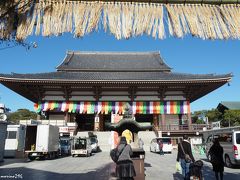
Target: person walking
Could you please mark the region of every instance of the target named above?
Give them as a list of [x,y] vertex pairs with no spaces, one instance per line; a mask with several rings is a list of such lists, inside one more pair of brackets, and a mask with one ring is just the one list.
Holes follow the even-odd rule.
[[164,155],[163,148],[163,143],[161,139],[159,139],[158,142],[159,147],[159,151],[160,155]]
[[143,149],[144,143],[142,139],[140,138],[139,137],[138,144],[139,148],[142,149]]
[[193,156],[190,142],[188,141],[188,137],[187,135],[183,135],[183,141],[181,141],[178,145],[177,161],[180,162],[182,169],[182,174],[184,178],[184,180],[186,180],[190,179],[189,171],[189,167],[191,162],[195,162],[195,160]]
[[210,149],[209,152],[211,158],[210,162],[212,163],[213,169],[213,170],[215,173],[216,180],[219,180],[219,176],[220,178],[220,180],[224,180],[223,179],[224,166],[223,153],[223,148],[220,144],[218,139],[214,139],[213,142],[213,144]]
[[136,176],[136,174],[133,163],[130,156],[133,154],[131,146],[128,143],[127,145],[126,137],[121,136],[120,141],[117,147],[117,151],[119,155],[118,159],[116,163],[116,176],[121,180],[131,180],[135,179],[132,177]]

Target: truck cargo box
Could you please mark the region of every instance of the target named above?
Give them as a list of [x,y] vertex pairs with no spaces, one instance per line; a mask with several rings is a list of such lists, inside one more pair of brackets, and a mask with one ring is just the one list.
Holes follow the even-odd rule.
[[47,125],[38,125],[37,128],[36,146],[36,151],[41,152],[45,152],[58,151],[59,147],[59,129],[57,126]]

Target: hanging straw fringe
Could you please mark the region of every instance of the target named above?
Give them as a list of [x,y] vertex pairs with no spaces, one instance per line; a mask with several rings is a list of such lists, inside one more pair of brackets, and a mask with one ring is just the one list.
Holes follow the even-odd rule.
[[1,3],[0,8],[0,39],[3,40],[12,39],[13,35],[13,31],[15,34],[16,29],[15,28],[15,21],[14,16],[15,18],[15,13],[16,9],[14,8],[9,9],[9,7],[15,7],[16,5],[16,0],[9,0],[4,3],[6,4]]
[[[166,28],[169,35],[174,37],[181,38],[188,34],[204,39],[240,39],[240,9],[239,5],[231,4],[219,5],[201,4],[167,4],[127,2],[109,2],[93,1],[43,0],[39,0],[37,4],[33,0],[31,5],[17,11],[18,18],[17,27],[13,28],[16,20],[14,14],[5,16],[0,22],[0,39],[9,39],[15,30],[17,40],[21,41],[25,39],[30,35],[34,33],[37,35],[50,36],[54,35],[57,36],[67,32],[73,33],[75,37],[82,37],[87,34],[98,30],[98,27],[103,27],[104,31],[109,31],[118,39],[127,38],[138,36],[145,34],[160,39],[166,38]],[[0,16],[6,12],[6,8],[0,7]],[[17,7],[19,7],[30,0],[21,0]],[[9,3],[15,3],[15,0],[9,0]]]

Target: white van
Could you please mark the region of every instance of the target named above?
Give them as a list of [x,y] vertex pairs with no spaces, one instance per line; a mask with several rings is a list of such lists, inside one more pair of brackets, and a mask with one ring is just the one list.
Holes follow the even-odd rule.
[[166,153],[172,153],[172,148],[173,150],[171,139],[170,137],[163,137],[161,138],[156,138],[152,139],[151,143],[150,144],[150,152],[159,152],[160,150],[159,151],[159,146],[158,141],[160,141],[161,140],[163,144],[163,152]]
[[226,166],[228,167],[232,167],[235,165],[240,165],[240,131],[236,131],[228,130],[230,131],[225,130],[221,131],[223,132],[219,131],[214,132],[207,137],[206,142],[206,154],[209,160],[211,158],[209,153],[208,153],[213,143],[213,139],[218,137],[220,145],[223,147],[224,153],[223,158]]

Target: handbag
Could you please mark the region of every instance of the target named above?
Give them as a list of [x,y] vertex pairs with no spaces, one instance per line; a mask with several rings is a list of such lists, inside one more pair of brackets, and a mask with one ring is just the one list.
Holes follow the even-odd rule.
[[192,160],[190,156],[188,155],[190,154],[186,154],[182,145],[182,143],[180,143],[181,148],[184,154],[184,158],[186,163],[190,163]]
[[119,157],[125,148],[126,146],[126,144],[118,154],[117,146],[116,148],[115,148],[110,151],[110,156],[115,163],[117,162]]

